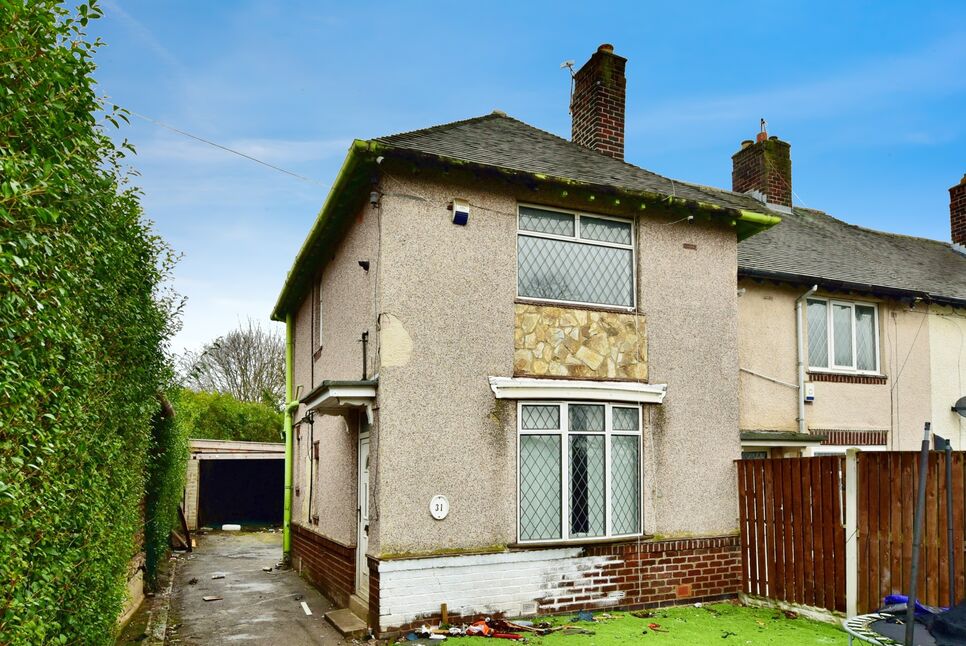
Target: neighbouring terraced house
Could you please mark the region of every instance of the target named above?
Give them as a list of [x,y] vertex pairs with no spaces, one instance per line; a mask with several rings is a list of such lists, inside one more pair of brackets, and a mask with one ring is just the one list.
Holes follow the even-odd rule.
[[[876,326],[907,305],[900,297],[872,290],[855,297],[841,275],[804,272],[805,260],[785,262],[775,248],[795,249],[811,227],[851,229],[825,215],[776,202],[761,166],[781,143],[765,137],[735,155],[735,192],[671,180],[623,161],[625,60],[603,45],[575,75],[571,142],[500,113],[355,143],[291,270],[272,316],[287,326],[292,459],[286,546],[294,566],[338,603],[356,611],[376,633],[390,634],[438,617],[445,602],[451,622],[483,613],[517,615],[716,599],[736,595],[740,582],[734,461],[757,433],[799,442],[812,430],[879,431],[878,419],[832,421],[826,389],[887,371],[890,354],[868,369],[865,337],[857,330],[850,373],[810,364],[810,383],[830,375],[816,390],[813,421],[798,429],[794,304],[806,282],[822,283],[807,299],[808,338],[819,334],[819,302],[830,310],[824,324],[838,330],[837,303],[847,301],[854,331],[865,325],[869,301]],[[947,244],[924,242],[947,264],[947,284],[919,284],[914,312],[933,307],[942,316],[963,297],[963,259]],[[846,356],[840,347],[830,349],[830,362]],[[905,310],[896,324],[906,334]]]

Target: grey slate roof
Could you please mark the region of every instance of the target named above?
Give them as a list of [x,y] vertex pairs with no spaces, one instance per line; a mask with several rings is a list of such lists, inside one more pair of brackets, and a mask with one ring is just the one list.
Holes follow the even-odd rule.
[[[913,293],[966,306],[966,257],[953,250],[949,243],[870,230],[845,223],[819,211],[795,207],[792,212],[778,211],[783,223],[741,241],[738,248],[739,273],[875,291]],[[541,174],[634,191],[645,191],[713,204],[721,207],[762,212],[769,208],[749,195],[674,180],[596,152],[497,112],[483,116],[414,131],[374,138],[379,143],[403,149],[534,174]]]
[[529,125],[499,112],[414,131],[374,138],[377,142],[396,147],[486,165],[529,173],[542,174],[633,191],[645,191],[713,204],[724,208],[757,211],[766,210],[762,203],[747,195],[670,179],[636,166],[610,157]]
[[784,277],[795,280],[877,292],[911,292],[945,302],[966,305],[966,256],[953,249],[950,243],[872,230],[843,222],[823,212],[811,209],[795,208],[791,214],[783,214],[781,224],[738,243],[739,274]]

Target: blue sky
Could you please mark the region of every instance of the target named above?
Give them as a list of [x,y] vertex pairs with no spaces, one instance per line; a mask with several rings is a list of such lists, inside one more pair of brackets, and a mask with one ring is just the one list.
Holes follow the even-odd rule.
[[90,32],[107,42],[98,57],[100,90],[117,104],[314,179],[323,185],[298,180],[137,119],[119,133],[135,144],[146,213],[183,258],[176,269],[175,288],[189,299],[175,349],[193,348],[231,329],[248,316],[265,322],[292,260],[317,213],[351,141],[488,113],[496,108],[545,130],[569,137],[568,78],[558,65],[569,58],[581,65],[601,42],[610,42],[628,61],[626,160],[674,178],[730,188],[731,155],[743,139],[754,137],[760,116],[768,119],[770,132],[792,143],[794,189],[801,203],[862,226],[945,240],[949,238],[948,191],[966,169],[966,2],[787,2],[429,3],[214,1],[109,0]]

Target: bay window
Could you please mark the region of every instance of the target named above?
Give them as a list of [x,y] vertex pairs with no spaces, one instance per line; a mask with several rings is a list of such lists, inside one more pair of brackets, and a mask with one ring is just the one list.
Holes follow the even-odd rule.
[[568,402],[520,403],[518,413],[519,449],[519,541],[524,542],[539,542],[640,535],[642,531],[641,504],[641,407],[636,405]]
[[633,225],[632,221],[524,206],[519,206],[517,249],[518,297],[573,303],[610,306],[630,309],[635,306]]
[[807,303],[807,330],[809,367],[813,369],[846,372],[878,373],[878,328],[877,307],[873,304],[816,298],[808,298]]

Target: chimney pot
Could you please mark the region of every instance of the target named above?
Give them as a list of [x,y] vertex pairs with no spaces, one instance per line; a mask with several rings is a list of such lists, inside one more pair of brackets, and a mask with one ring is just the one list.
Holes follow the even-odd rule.
[[585,64],[574,75],[574,84],[571,104],[572,122],[572,142],[623,161],[624,155],[625,106],[626,98],[626,80],[625,73],[626,59],[613,53],[613,46],[605,43],[601,45]]
[[750,140],[743,140],[741,143],[741,149],[744,149],[754,144],[755,143],[754,141],[749,139]]

